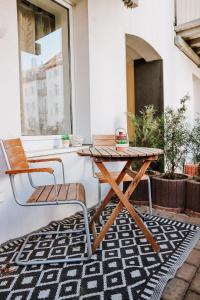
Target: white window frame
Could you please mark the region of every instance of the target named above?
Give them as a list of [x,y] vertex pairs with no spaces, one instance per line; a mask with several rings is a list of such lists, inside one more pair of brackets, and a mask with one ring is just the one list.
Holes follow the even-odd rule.
[[[70,87],[71,107],[71,114],[72,134],[74,133],[72,132],[76,132],[76,126],[75,105],[75,90],[74,81],[75,83],[74,76],[74,50],[73,35],[74,37],[73,30],[73,11],[74,1],[66,0],[53,0],[56,4],[60,5],[69,10],[69,38],[70,46],[69,50],[70,68]],[[23,142],[28,145],[27,142],[36,143],[40,142],[49,140],[49,145],[50,145],[55,141],[61,138],[61,135],[39,135],[31,136],[21,135],[21,138]],[[19,69],[20,71],[20,67],[19,65]],[[33,145],[34,149],[35,145]]]

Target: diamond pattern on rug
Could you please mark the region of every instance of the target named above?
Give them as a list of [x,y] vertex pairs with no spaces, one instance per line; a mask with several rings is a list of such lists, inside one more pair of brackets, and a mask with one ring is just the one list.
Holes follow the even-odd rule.
[[[140,230],[124,208],[108,232],[98,249],[91,259],[85,262],[43,265],[35,265],[23,267],[15,265],[15,258],[24,239],[18,239],[7,243],[0,248],[0,267],[8,264],[15,272],[0,273],[0,300],[11,300],[66,299],[73,300],[115,300],[160,299],[162,291],[168,280],[173,277],[176,271],[182,264],[200,236],[200,230],[198,226],[190,225],[156,216],[145,216],[146,224],[160,245],[161,249],[160,253],[155,253]],[[41,237],[32,237],[23,252],[23,259],[53,258],[76,257],[86,255],[86,237],[82,233],[66,235],[62,234],[53,236],[47,233]],[[75,215],[58,222],[53,222],[41,231],[54,230],[83,229],[83,217],[80,212]],[[113,203],[107,207],[103,215],[103,222],[109,217],[115,206]],[[101,229],[100,224],[97,228],[97,233]],[[94,210],[88,211],[92,215]]]

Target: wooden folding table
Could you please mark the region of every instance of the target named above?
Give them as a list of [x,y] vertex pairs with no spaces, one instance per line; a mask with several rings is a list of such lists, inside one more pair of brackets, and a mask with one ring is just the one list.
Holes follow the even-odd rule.
[[[124,207],[125,207],[137,225],[143,233],[155,251],[159,253],[160,248],[153,236],[147,227],[134,209],[133,205],[129,202],[129,198],[136,188],[152,161],[157,160],[159,155],[163,154],[163,151],[159,149],[148,148],[130,147],[123,151],[116,151],[115,147],[107,146],[101,146],[96,147],[90,147],[89,149],[85,149],[77,152],[81,156],[87,156],[91,157],[98,168],[102,174],[107,180],[111,187],[105,198],[97,209],[94,215],[91,220],[90,225],[90,229],[92,232],[94,238],[93,247],[93,254],[101,242],[119,214]],[[115,193],[119,199],[119,201],[112,213],[110,217],[102,228],[99,234],[97,236],[96,229],[96,224],[98,221],[100,215],[107,205],[111,200],[111,198]],[[125,161],[125,166],[123,167],[116,180],[114,179],[104,163],[107,162],[116,162],[119,161]],[[129,185],[125,193],[122,192],[119,186],[123,178],[127,174],[133,178]],[[131,165],[133,161],[141,161],[141,166],[137,173],[133,172],[131,169]]]

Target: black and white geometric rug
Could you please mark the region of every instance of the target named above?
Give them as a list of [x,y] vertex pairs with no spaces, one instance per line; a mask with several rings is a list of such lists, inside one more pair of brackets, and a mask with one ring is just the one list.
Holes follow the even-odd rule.
[[[160,253],[154,253],[151,247],[126,210],[123,210],[103,241],[96,253],[89,261],[69,264],[39,265],[29,266],[25,267],[17,266],[14,262],[17,253],[24,239],[20,239],[7,243],[0,248],[0,300],[25,300],[50,299],[55,300],[59,299],[88,300],[129,300],[147,299],[155,300],[160,299],[163,290],[168,280],[174,276],[177,270],[182,264],[200,237],[200,228],[194,225],[190,225],[172,220],[162,218],[158,216],[152,216],[146,219],[146,224],[160,245],[161,249]],[[78,255],[86,250],[85,236],[80,234],[70,234],[70,236],[60,236],[54,237],[48,235],[35,239],[28,244],[23,258],[36,259],[45,257],[52,258]],[[58,222],[54,222],[42,230],[51,230],[60,226],[60,230],[76,228],[79,229],[83,227],[83,221],[82,214],[78,213],[76,215]],[[103,217],[104,220],[109,217],[115,205],[115,203],[106,208]],[[94,213],[91,209],[89,213]]]

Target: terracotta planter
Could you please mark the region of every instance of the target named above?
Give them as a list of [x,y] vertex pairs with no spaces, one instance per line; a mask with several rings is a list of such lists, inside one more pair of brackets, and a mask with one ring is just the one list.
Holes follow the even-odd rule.
[[187,181],[187,185],[186,200],[186,211],[189,212],[195,213],[200,215],[200,183],[193,179]]
[[185,164],[184,169],[184,174],[186,174],[192,176],[196,176],[198,173],[199,164]]
[[170,211],[181,212],[185,211],[186,193],[186,185],[188,178],[187,174],[186,176],[185,174],[185,179],[180,179],[176,180],[166,179],[162,178],[162,176],[157,176],[152,178],[152,196],[153,206],[156,207],[161,207],[166,209]]

